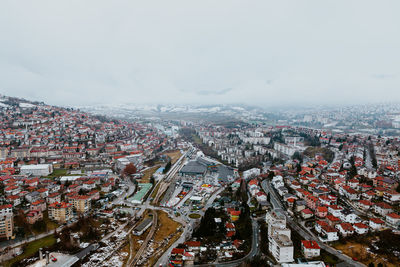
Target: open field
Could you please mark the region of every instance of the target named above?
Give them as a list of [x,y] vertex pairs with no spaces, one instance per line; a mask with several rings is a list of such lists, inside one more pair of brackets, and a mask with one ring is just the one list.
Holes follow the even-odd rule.
[[127,266],[127,262],[129,258],[130,248],[130,242],[127,242],[127,244],[121,248],[118,252],[119,254],[126,253],[128,254],[128,256],[124,258],[123,265],[123,266]]
[[51,175],[45,176],[42,178],[54,178],[64,176],[76,176],[80,174],[68,174],[68,170],[66,169],[55,169],[54,168],[53,173],[49,174]]
[[38,252],[40,248],[44,248],[49,247],[56,243],[56,238],[52,235],[36,240],[27,244],[25,248],[23,253],[10,260],[3,263],[3,266],[7,267],[10,266],[15,263],[18,262],[23,259],[31,257],[36,253]]
[[391,267],[400,266],[400,259],[392,255],[387,255],[377,254],[370,251],[370,245],[377,239],[373,237],[367,237],[361,243],[356,240],[352,241],[350,240],[344,243],[338,243],[334,245],[334,247],[350,257],[359,261],[366,265],[373,263],[376,267],[380,263],[384,264],[384,266]]
[[177,151],[173,151],[167,152],[163,155],[166,155],[170,157],[171,159],[171,164],[174,164],[182,155],[180,151],[179,150],[175,150]]
[[147,169],[143,172],[143,176],[139,179],[138,180],[139,182],[144,183],[149,183],[150,181],[151,176],[155,173],[160,166],[161,165],[156,165],[152,167],[148,169]]

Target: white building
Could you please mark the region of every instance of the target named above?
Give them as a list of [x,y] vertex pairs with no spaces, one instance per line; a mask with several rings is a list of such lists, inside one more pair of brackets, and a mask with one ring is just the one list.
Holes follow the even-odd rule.
[[53,168],[52,164],[40,164],[36,165],[25,165],[21,166],[20,171],[20,173],[24,175],[41,176],[46,176],[52,173],[53,172]]
[[260,169],[258,168],[254,168],[247,170],[243,172],[243,178],[247,180],[248,179],[252,177],[256,177],[256,176],[260,175]]
[[282,263],[289,262],[293,262],[293,256],[294,250],[293,243],[290,238],[291,238],[291,231],[286,226],[286,219],[283,215],[276,212],[276,210],[266,214],[266,221],[268,225],[268,229],[269,249],[272,254],[277,261],[277,262]]

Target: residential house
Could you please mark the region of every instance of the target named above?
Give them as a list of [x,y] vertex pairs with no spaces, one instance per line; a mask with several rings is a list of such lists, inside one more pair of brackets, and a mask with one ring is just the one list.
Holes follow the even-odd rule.
[[361,234],[359,235],[364,234],[368,232],[368,226],[366,224],[362,223],[355,223],[353,226],[355,233],[359,234]]
[[30,224],[34,224],[35,222],[43,219],[43,215],[42,211],[38,210],[32,210],[28,212],[26,216],[27,222]]
[[301,243],[301,247],[303,254],[306,259],[310,259],[315,257],[319,257],[320,255],[320,247],[316,241],[310,240],[302,240]]
[[392,206],[384,202],[379,202],[381,203],[378,203],[373,206],[374,208],[374,212],[382,216],[385,216],[393,211],[393,210]]
[[373,230],[379,230],[383,228],[385,223],[384,222],[384,221],[378,218],[370,218],[369,223],[369,227]]
[[345,222],[343,223],[338,224],[334,227],[339,230],[340,234],[345,237],[351,235],[353,235],[355,230],[352,225],[352,224]]
[[385,218],[387,223],[389,223],[387,224],[396,228],[398,228],[400,225],[400,215],[396,213],[388,213],[390,214],[386,214]]

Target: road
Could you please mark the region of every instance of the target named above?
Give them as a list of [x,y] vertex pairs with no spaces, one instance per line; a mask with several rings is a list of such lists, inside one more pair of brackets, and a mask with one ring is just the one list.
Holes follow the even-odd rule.
[[307,229],[305,229],[302,227],[289,216],[279,199],[275,192],[272,188],[268,180],[264,180],[261,184],[264,191],[269,193],[271,202],[273,208],[279,211],[285,215],[288,224],[306,240],[314,240],[318,243],[321,248],[325,250],[329,253],[334,255],[345,262],[353,266],[361,267],[365,267],[365,265],[356,261],[352,260],[351,258],[346,255],[341,253],[335,249],[320,241],[318,237],[313,233]]

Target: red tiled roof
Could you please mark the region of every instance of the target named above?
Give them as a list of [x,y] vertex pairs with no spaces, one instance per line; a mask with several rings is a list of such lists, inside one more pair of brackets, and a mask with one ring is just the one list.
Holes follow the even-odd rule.
[[303,240],[301,241],[303,246],[307,249],[320,249],[320,248],[317,242],[313,240]]

